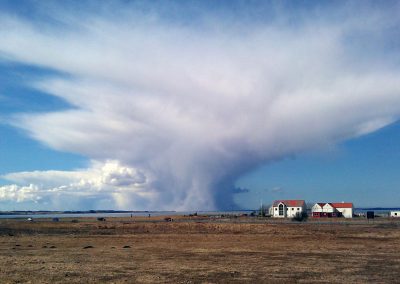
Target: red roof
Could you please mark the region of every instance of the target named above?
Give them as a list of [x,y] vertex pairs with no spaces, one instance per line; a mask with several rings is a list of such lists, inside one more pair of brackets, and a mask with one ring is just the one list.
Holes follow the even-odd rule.
[[340,202],[338,203],[330,203],[333,207],[338,208],[353,208],[353,203],[347,202]]
[[320,207],[322,207],[327,204],[328,204],[335,208],[353,208],[353,203],[348,202],[344,202],[328,203],[319,203],[321,202],[317,203]]
[[277,200],[273,202],[273,207],[276,207],[280,204],[278,203],[282,203],[284,204],[288,207],[301,207],[305,205],[305,201],[303,200]]

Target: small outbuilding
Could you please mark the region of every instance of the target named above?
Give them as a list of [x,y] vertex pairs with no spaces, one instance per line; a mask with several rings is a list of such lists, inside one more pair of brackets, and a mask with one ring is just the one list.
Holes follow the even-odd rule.
[[390,213],[390,217],[396,218],[400,218],[400,211],[391,211]]
[[275,201],[274,201],[270,209],[270,214],[272,217],[283,218],[291,218],[296,216],[296,214],[301,214],[306,212],[306,205],[304,200],[277,200]]

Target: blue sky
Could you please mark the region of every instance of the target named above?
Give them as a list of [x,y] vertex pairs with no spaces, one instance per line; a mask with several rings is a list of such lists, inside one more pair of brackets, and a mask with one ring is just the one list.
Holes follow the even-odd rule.
[[[306,153],[263,166],[240,178],[237,183],[240,187],[251,189],[248,195],[241,200],[244,204],[253,204],[262,201],[268,203],[272,200],[279,199],[290,199],[294,198],[304,199],[308,202],[331,201],[353,201],[357,207],[373,207],[377,206],[398,207],[400,197],[398,171],[400,164],[400,151],[399,147],[400,137],[400,123],[397,122],[378,131],[340,144],[330,151],[313,153]],[[243,197],[237,195],[238,199]]]
[[191,210],[253,208],[276,199],[304,199],[309,202],[326,201],[352,201],[357,206],[400,206],[399,181],[396,175],[400,164],[400,146],[399,21],[396,16],[400,9],[397,1],[365,2],[361,8],[357,2],[273,1],[209,1],[169,2],[115,1],[99,5],[96,1],[70,1],[65,3],[53,1],[0,1],[0,204],[4,210],[26,210],[35,209],[68,210],[74,209]]
[[[2,157],[0,161],[0,175],[12,172],[23,171],[46,170],[50,169],[61,170],[66,170],[86,165],[86,158],[80,156],[72,153],[66,153],[55,151],[28,137],[25,132],[18,129],[7,123],[7,118],[17,113],[28,112],[41,112],[59,110],[71,107],[62,100],[39,91],[32,90],[28,83],[36,78],[53,73],[39,68],[4,62],[0,66],[1,81],[0,90],[0,112],[4,123],[0,124],[1,137],[0,142],[0,156]],[[6,181],[0,180],[3,185]]]

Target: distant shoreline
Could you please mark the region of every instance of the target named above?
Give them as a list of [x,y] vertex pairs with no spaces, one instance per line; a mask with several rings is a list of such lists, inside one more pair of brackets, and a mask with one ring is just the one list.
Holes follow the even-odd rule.
[[140,214],[147,213],[173,213],[177,211],[136,211],[114,210],[96,210],[78,211],[80,210],[74,211],[44,211],[46,210],[30,211],[31,210],[23,211],[19,210],[17,211],[0,211],[0,215],[34,215],[55,214],[82,214],[113,213],[125,213],[129,214],[130,213],[135,214],[142,213]]
[[[173,214],[180,213],[185,214],[190,212],[207,213],[211,213],[213,212],[218,213],[241,212],[250,212],[260,210],[258,209],[244,209],[242,210],[195,210],[189,211],[159,210],[161,211],[153,210],[72,210],[62,211],[40,210],[26,210],[0,211],[0,216],[5,215],[16,215],[14,216],[22,215],[20,216],[29,215],[38,215],[71,214],[83,214],[81,215],[90,214],[158,214],[163,213],[170,214],[175,213]],[[357,208],[354,208],[354,211],[395,211],[400,210],[400,207],[361,207]]]

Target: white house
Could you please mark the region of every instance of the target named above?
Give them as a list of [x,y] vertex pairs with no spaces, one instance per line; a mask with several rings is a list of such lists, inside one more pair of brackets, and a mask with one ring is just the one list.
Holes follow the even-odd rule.
[[343,217],[348,218],[352,218],[353,216],[354,208],[353,203],[346,202],[342,202],[340,203],[332,203],[332,204],[336,209],[339,213],[340,212]]
[[274,201],[270,209],[270,213],[272,217],[284,218],[289,217],[294,217],[297,213],[301,214],[302,212],[306,212],[306,205],[304,200],[278,200]]
[[339,217],[352,218],[353,216],[353,212],[354,208],[353,203],[346,202],[343,202],[339,203],[316,203],[312,208],[312,216],[315,217]]
[[391,211],[390,213],[390,217],[399,218],[400,218],[400,211]]

